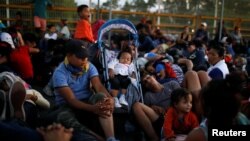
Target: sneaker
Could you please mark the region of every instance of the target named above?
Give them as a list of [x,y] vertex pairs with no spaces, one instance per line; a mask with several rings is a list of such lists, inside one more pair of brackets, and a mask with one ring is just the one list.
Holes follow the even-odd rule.
[[122,93],[119,99],[120,104],[126,106],[128,106],[128,102],[126,101],[124,93],[123,95]]
[[15,81],[17,82],[14,82],[9,92],[9,101],[10,113],[10,117],[13,118],[13,117],[25,121],[25,112],[23,106],[25,100],[26,92],[26,91],[23,84],[19,81]]
[[118,108],[122,107],[122,106],[119,101],[117,97],[114,98],[115,102],[115,107]]
[[38,106],[39,106],[45,109],[49,109],[50,108],[50,104],[48,100],[43,97],[41,93],[34,89],[28,89],[27,91],[26,89],[26,94],[31,95],[33,95],[38,98],[34,101],[30,100],[29,101],[31,102]]
[[6,93],[4,91],[0,90],[0,120],[5,120],[6,118],[6,105],[7,107],[6,102]]

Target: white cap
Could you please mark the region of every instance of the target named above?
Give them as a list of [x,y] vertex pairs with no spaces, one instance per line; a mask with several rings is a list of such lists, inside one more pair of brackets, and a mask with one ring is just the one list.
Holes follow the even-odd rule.
[[202,26],[207,27],[207,23],[206,22],[202,22],[201,25],[204,25]]
[[13,49],[15,48],[12,38],[10,34],[6,32],[2,32],[1,34],[0,32],[0,40],[6,42],[10,44]]

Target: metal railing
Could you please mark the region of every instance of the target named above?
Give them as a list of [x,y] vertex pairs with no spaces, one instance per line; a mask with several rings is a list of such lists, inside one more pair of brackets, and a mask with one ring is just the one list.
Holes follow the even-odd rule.
[[[178,34],[182,31],[184,26],[188,25],[194,32],[197,28],[201,22],[207,22],[209,26],[208,27],[209,32],[213,35],[215,32],[215,27],[212,26],[215,20],[219,20],[219,18],[217,17],[198,15],[188,15],[161,13],[138,12],[122,11],[116,11],[115,9],[112,13],[112,18],[122,18],[127,19],[136,24],[140,21],[141,18],[146,17],[152,21],[155,27],[157,27],[170,34]],[[21,11],[23,15],[23,20],[27,23],[29,27],[33,27],[33,7],[30,3],[30,5],[0,4],[0,19],[5,23],[10,22],[10,23],[15,21],[15,14],[17,11]],[[59,24],[61,18],[67,18],[69,23],[70,30],[73,32],[75,27],[76,22],[78,18],[76,11],[76,7],[70,7],[56,6],[52,9],[48,9],[48,17],[47,19],[48,23]],[[229,18],[225,17],[223,20],[228,31],[230,33],[236,25],[241,27],[243,37],[250,39],[250,19],[243,19],[235,17],[236,18]],[[109,10],[99,9],[98,11],[98,15],[100,19],[107,20],[109,19]],[[90,21],[94,22],[97,18],[97,9],[91,9],[92,16]],[[161,24],[157,24],[157,19],[159,16],[161,20]],[[9,9],[9,16],[7,16],[6,9]]]

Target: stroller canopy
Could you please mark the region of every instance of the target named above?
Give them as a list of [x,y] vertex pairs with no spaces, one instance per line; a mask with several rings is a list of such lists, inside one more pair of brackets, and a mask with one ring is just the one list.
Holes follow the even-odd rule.
[[116,29],[122,29],[130,32],[134,41],[136,47],[138,47],[138,36],[137,31],[134,25],[134,24],[127,20],[123,19],[113,19],[108,21],[104,24],[103,24],[99,30],[98,35],[98,47],[101,48],[102,46],[102,39],[103,35],[111,30]]

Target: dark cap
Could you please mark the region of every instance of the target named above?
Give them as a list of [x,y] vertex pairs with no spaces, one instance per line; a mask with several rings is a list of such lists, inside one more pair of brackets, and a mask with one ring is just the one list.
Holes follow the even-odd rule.
[[82,41],[76,40],[70,40],[66,45],[66,53],[70,54],[74,54],[77,58],[81,58],[81,59],[89,57],[88,56],[88,52]]

